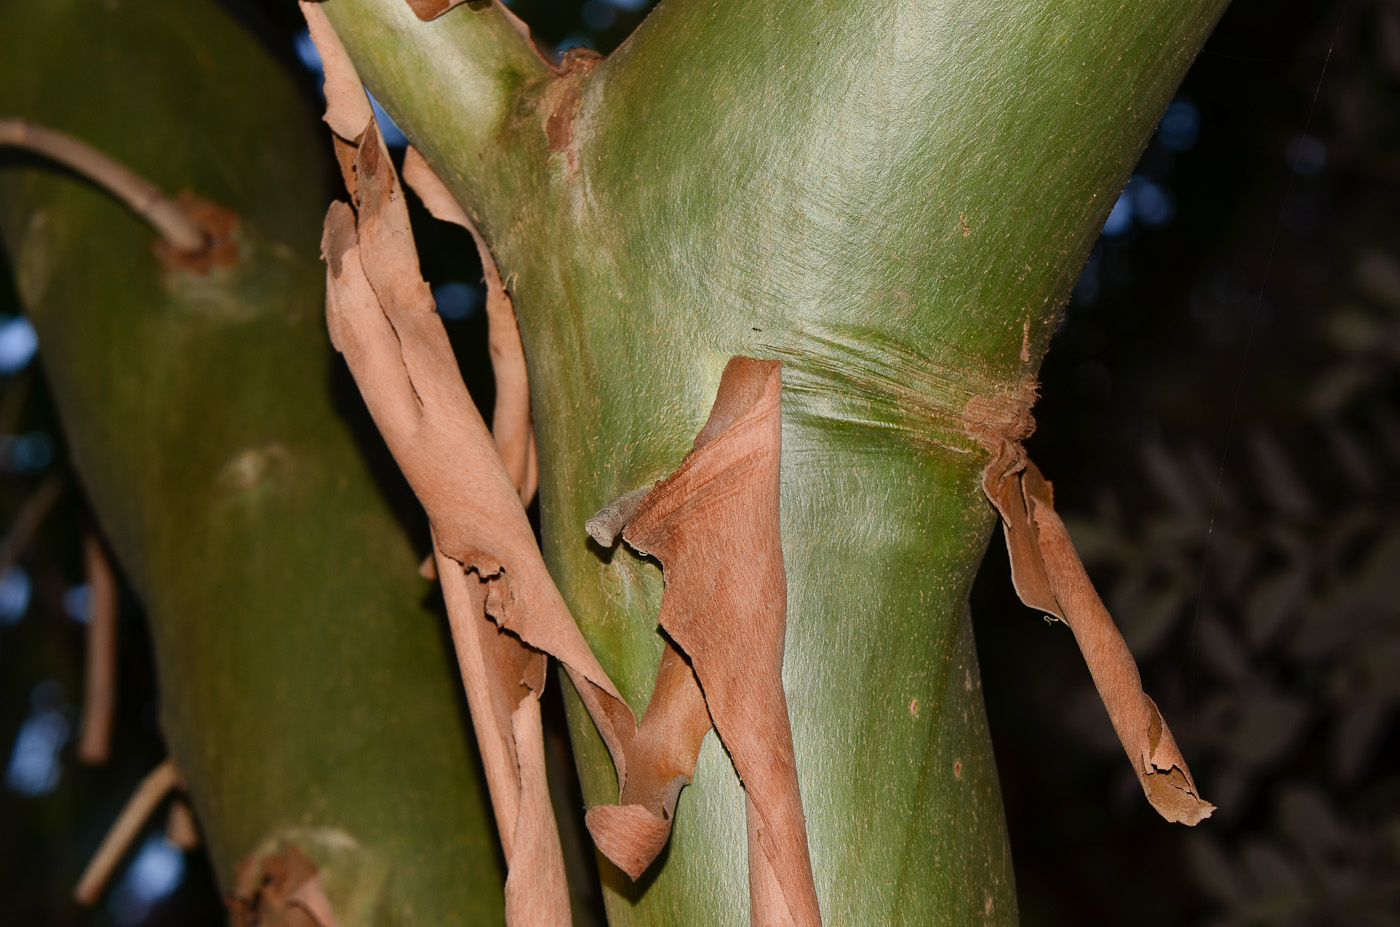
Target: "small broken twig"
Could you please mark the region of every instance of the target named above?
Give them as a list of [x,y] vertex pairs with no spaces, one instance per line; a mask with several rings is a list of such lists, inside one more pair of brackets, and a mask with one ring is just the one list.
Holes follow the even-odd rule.
[[201,841],[196,820],[190,807],[184,799],[178,797],[172,800],[168,813],[166,833],[166,839],[172,844],[187,852],[197,848]]
[[149,817],[172,790],[183,788],[183,778],[171,760],[166,759],[142,780],[110,829],[83,873],[74,892],[74,898],[78,904],[88,907],[96,903],[121,859]]
[[101,765],[109,759],[117,693],[117,642],[119,607],[119,592],[115,572],[96,531],[89,527],[84,533],[84,563],[89,592],[85,693],[82,727],[77,748],[78,759],[88,765]]
[[69,135],[34,124],[22,119],[0,119],[0,145],[25,149],[60,163],[85,177],[117,197],[142,219],[148,222],[176,252],[196,252],[205,248],[207,241],[205,233],[180,204],[142,177],[97,149]]
[[60,473],[53,473],[46,477],[23,504],[13,520],[8,531],[0,545],[0,575],[7,571],[29,546],[62,492],[65,477]]

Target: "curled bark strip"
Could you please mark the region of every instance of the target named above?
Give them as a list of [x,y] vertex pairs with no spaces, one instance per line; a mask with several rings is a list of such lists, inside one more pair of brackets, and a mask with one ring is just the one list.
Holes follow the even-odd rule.
[[755,910],[755,923],[813,927],[820,924],[786,701],[781,678],[785,632],[786,588],[779,527],[779,463],[781,443],[780,363],[735,356],[726,366],[712,411],[680,468],[648,494],[623,532],[624,539],[639,552],[657,557],[667,578],[658,622],[691,662],[717,733],[728,750],[754,811],[750,826],[761,859],[750,856],[751,891],[764,908]]
[[628,775],[622,784],[618,805],[598,805],[587,812],[585,822],[599,850],[632,879],[637,880],[661,852],[670,835],[675,807],[682,789],[692,781],[702,740],[712,725],[708,708],[692,668],[668,639],[665,644],[653,691],[627,760]]
[[[379,428],[433,523],[438,568],[509,867],[507,894],[512,927],[554,924],[559,920],[520,920],[538,907],[521,903],[523,885],[567,914],[568,897],[557,834],[549,817],[546,783],[524,762],[540,748],[518,742],[517,712],[538,712],[538,690],[544,685],[543,656],[534,661],[521,638],[547,641],[570,653],[578,667],[580,651],[592,659],[546,572],[516,490],[460,378],[450,345],[417,269],[401,194],[377,195],[393,171],[372,121],[357,162],[361,211],[358,219],[346,204],[335,203],[327,217],[324,247],[329,271],[327,313],[333,341],[345,357]],[[576,673],[575,679],[594,709],[600,699],[622,700]],[[612,687],[595,663],[582,670]],[[374,210],[402,213],[386,223]],[[491,649],[484,656],[478,638],[489,635]],[[545,611],[543,632],[535,630],[539,610]],[[538,664],[532,674],[519,664]],[[374,271],[361,261],[362,248]]]
[[[372,118],[372,109],[352,61],[319,2],[300,1],[299,6],[307,23],[310,36],[321,58],[324,77],[323,92],[327,102],[323,120],[339,138],[351,143],[357,140]],[[352,178],[347,177],[347,186]]]
[[487,583],[486,612],[496,623],[531,646],[556,656],[571,674],[615,757],[620,757],[636,723],[631,712],[587,646],[546,569],[516,489],[462,381],[455,358],[427,286],[419,273],[406,206],[386,149],[372,120],[356,160],[358,215],[339,203],[328,214],[324,251],[330,268],[328,320],[336,346],[346,357],[381,433],[428,513],[440,550]]
[[538,476],[531,416],[527,365],[513,303],[503,281],[493,254],[480,232],[440,178],[416,149],[409,146],[404,158],[403,179],[417,194],[433,217],[462,226],[472,235],[482,264],[487,290],[488,345],[496,388],[492,424],[492,433],[501,456],[520,493],[522,503],[528,506],[537,489]]
[[89,593],[89,606],[87,632],[85,694],[82,725],[77,750],[78,759],[89,765],[101,765],[109,759],[117,695],[117,647],[119,592],[115,573],[101,541],[92,529],[84,531],[84,564]]
[[1215,806],[1201,799],[1187,766],[1158,708],[1144,692],[1136,663],[1115,623],[1092,586],[1061,519],[1054,510],[1052,488],[1016,442],[1008,442],[1001,447],[983,474],[983,489],[1001,516],[1016,589],[1024,604],[1063,620],[1073,632],[1113,724],[1149,802],[1169,821],[1193,825],[1210,816]]
[[[538,697],[545,683],[546,652],[556,655],[568,670],[610,749],[620,758],[635,729],[635,718],[587,647],[546,570],[523,507],[520,493],[466,389],[429,289],[420,272],[402,189],[372,115],[357,109],[355,126],[343,109],[332,119],[354,204],[334,203],[326,218],[322,249],[328,268],[327,321],[333,343],[345,357],[378,428],[428,514],[433,531],[434,556],[507,862],[506,911],[510,927],[542,927],[569,923],[568,887],[546,782]],[[349,101],[364,96],[347,60],[327,69],[327,99]],[[335,41],[331,25],[320,16],[319,41]]]
[[207,243],[204,230],[191,218],[183,207],[141,176],[97,149],[69,135],[18,119],[0,119],[0,146],[20,147],[60,163],[90,180],[119,199],[139,217],[149,223],[174,251],[193,252],[203,250]]
[[75,902],[85,907],[96,903],[120,860],[150,816],[171,791],[184,788],[183,779],[171,760],[166,759],[144,778],[122,810],[83,873],[74,891]]

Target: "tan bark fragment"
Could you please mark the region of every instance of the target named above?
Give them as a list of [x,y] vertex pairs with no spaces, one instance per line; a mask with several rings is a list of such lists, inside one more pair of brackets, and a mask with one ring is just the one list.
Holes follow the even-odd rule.
[[403,177],[435,218],[462,226],[472,235],[482,264],[487,291],[488,345],[496,388],[492,424],[492,433],[500,453],[525,505],[529,505],[537,489],[538,472],[530,405],[528,374],[523,347],[512,300],[503,282],[494,255],[476,226],[439,177],[415,148],[409,147],[405,154]]
[[336,33],[320,3],[301,0],[299,5],[308,25],[309,32],[321,58],[324,76],[323,90],[327,103],[324,120],[334,133],[346,142],[356,142],[371,119],[372,110],[361,81],[347,51]]
[[1137,666],[1120,633],[1087,576],[1066,529],[1053,508],[1052,486],[1026,457],[1017,441],[990,445],[995,452],[983,475],[983,489],[1001,516],[1016,590],[1024,604],[1063,620],[1073,632],[1113,724],[1149,802],[1169,821],[1193,825],[1211,815],[1215,806],[1201,799],[1185,762],[1160,712],[1143,690]]
[[234,927],[335,927],[334,916],[321,886],[318,868],[295,845],[288,845],[273,853],[256,854],[243,860],[235,873],[235,888],[226,901]]
[[646,818],[649,826],[609,843],[638,875],[664,845],[677,795],[690,776],[710,718],[690,666],[670,647],[641,728],[582,638],[544,564],[523,507],[537,480],[523,358],[512,308],[492,257],[465,214],[415,151],[409,153],[406,168],[433,214],[465,225],[476,237],[487,273],[493,350],[501,369],[519,368],[517,378],[506,377],[507,408],[496,410],[499,427],[494,441],[462,382],[455,357],[420,271],[401,187],[372,116],[353,138],[338,144],[355,205],[333,204],[326,217],[322,251],[327,262],[327,323],[334,345],[343,354],[382,435],[425,509],[432,525],[435,559],[509,870],[506,889],[507,923],[521,927],[568,922],[567,888],[544,775],[538,699],[545,682],[546,653],[562,661],[615,760],[623,804],[616,812],[622,818]]
[[781,677],[785,628],[786,588],[779,529],[779,463],[781,444],[780,363],[735,356],[726,367],[711,414],[679,469],[651,491],[622,534],[632,547],[661,561],[667,582],[658,622],[693,666],[717,732],[727,748],[755,812],[750,828],[761,854],[750,855],[750,878],[754,898],[765,906],[753,913],[767,923],[813,927],[820,922],[785,696]]
[[691,782],[701,743],[711,724],[708,708],[691,667],[668,640],[664,648],[653,691],[628,757],[628,774],[622,786],[618,805],[597,805],[586,814],[586,824],[599,850],[635,881],[664,849],[670,834],[674,812],[681,790]]

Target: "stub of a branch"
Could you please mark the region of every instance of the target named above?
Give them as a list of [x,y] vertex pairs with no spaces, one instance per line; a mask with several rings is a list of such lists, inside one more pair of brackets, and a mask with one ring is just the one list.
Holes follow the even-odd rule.
[[201,252],[208,243],[205,231],[177,201],[168,197],[154,185],[128,168],[92,146],[69,135],[19,119],[2,119],[0,123],[0,145],[26,149],[63,165],[87,178],[119,199],[138,216],[148,222],[172,249],[179,252]]
[[237,927],[253,927],[257,925],[274,924],[290,927],[337,927],[337,920],[324,888],[319,868],[293,842],[279,848],[249,857],[241,863],[235,876],[235,888],[227,900],[232,922]]
[[1145,694],[1134,658],[1091,583],[1061,519],[1054,510],[1052,486],[1026,457],[1018,440],[983,440],[993,456],[983,474],[983,490],[1001,517],[1016,590],[1025,604],[1062,620],[1074,634],[1115,729],[1149,802],[1169,821],[1193,825],[1210,816],[1215,807],[1201,798],[1174,738],[1153,701]]

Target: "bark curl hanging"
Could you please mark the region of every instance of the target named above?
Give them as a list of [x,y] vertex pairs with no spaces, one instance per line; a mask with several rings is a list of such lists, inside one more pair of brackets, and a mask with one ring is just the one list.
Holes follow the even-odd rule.
[[1030,430],[1030,418],[1024,411],[1008,418],[985,402],[968,407],[969,430],[993,455],[983,474],[983,490],[1001,517],[1016,591],[1024,604],[1062,620],[1072,631],[1114,727],[1149,803],[1168,821],[1194,825],[1210,816],[1216,806],[1202,799],[1179,748],[1155,703],[1145,694],[1136,663],[1121,634],[1088,577],[1064,525],[1053,507],[1053,488],[1027,456],[1020,442]]

